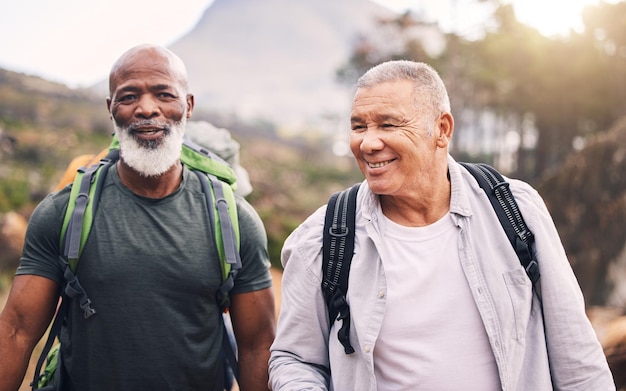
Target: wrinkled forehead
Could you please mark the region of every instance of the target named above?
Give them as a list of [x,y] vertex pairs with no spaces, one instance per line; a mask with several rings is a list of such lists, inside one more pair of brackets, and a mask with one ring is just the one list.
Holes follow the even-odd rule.
[[133,80],[161,79],[177,85],[186,93],[187,91],[187,76],[185,67],[181,60],[169,52],[155,48],[146,48],[127,52],[115,63],[111,70],[109,81],[110,92],[113,93],[120,84]]

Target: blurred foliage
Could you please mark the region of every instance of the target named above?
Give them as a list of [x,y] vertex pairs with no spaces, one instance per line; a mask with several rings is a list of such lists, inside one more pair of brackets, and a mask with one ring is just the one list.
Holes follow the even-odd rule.
[[249,172],[254,191],[248,198],[264,222],[268,236],[268,246],[271,260],[273,265],[280,268],[280,253],[284,240],[299,224],[318,208],[326,202],[330,194],[362,180],[361,173],[351,158],[334,156],[329,151],[330,147],[322,144],[308,143],[297,146],[293,144],[258,138],[239,138],[241,145],[241,163]]
[[537,189],[542,194],[565,245],[568,256],[582,289],[586,292],[585,299],[588,305],[610,305],[623,307],[626,297],[623,289],[625,257],[626,231],[623,226],[626,218],[626,116],[609,130],[591,137],[588,144],[583,150],[568,157],[558,172],[553,173],[543,178]]
[[29,193],[28,172],[23,168],[18,168],[11,171],[9,175],[0,181],[0,211],[4,212],[8,211],[17,210],[24,206],[25,201],[30,199]]
[[[517,21],[512,4],[491,0],[495,10],[492,22],[485,25],[483,35],[478,39],[452,34],[445,35],[445,49],[436,55],[428,54],[422,41],[415,38],[430,26],[409,12],[392,21],[382,20],[380,29],[389,35],[389,26],[395,26],[395,37],[384,40],[381,46],[374,36],[361,38],[354,47],[352,57],[337,73],[339,80],[351,84],[370,67],[385,60],[404,59],[427,62],[438,70],[448,88],[458,132],[475,124],[466,122],[464,115],[468,113],[490,112],[497,116],[500,134],[512,131],[518,133],[521,146],[527,146],[529,135],[525,127],[529,119],[538,134],[531,147],[521,147],[514,151],[513,175],[533,182],[560,165],[573,150],[576,142],[607,128],[626,113],[626,2],[612,3],[603,2],[585,7],[583,18],[585,28],[582,33],[571,32],[566,38],[547,38],[536,30]],[[386,42],[403,42],[391,50]],[[468,154],[463,150],[453,149],[453,154]],[[489,160],[498,161],[499,156],[492,156]],[[504,153],[496,150],[493,154]]]
[[0,69],[0,212],[19,210],[37,202],[54,187],[62,172],[73,157],[87,150],[97,150],[108,143],[110,126],[103,98],[101,102],[87,91],[73,90],[63,85],[32,77]]

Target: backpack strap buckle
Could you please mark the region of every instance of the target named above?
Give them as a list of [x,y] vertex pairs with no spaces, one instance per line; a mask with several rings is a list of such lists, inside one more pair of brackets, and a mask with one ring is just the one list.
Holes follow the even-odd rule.
[[64,291],[67,296],[72,299],[78,298],[80,307],[83,311],[83,315],[85,319],[87,319],[94,315],[96,312],[91,305],[92,304],[86,292],[80,283],[76,275],[72,271],[68,263],[66,262],[64,277],[67,282]]
[[360,184],[355,184],[354,186],[341,192],[334,193],[330,198],[327,206],[324,224],[322,254],[323,254],[322,269],[323,278],[321,286],[326,304],[329,318],[329,329],[333,326],[334,322],[341,320],[342,324],[338,326],[337,337],[344,349],[345,354],[350,354],[356,352],[350,343],[349,335],[351,319],[350,310],[347,300],[348,280],[350,265],[354,250],[355,219],[356,201],[357,192]]

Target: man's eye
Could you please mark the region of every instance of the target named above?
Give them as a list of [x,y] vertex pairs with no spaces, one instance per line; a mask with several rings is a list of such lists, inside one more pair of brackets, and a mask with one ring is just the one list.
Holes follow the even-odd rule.
[[132,94],[128,94],[128,95],[119,96],[118,101],[122,102],[126,102],[134,100],[136,97],[136,96]]
[[158,94],[158,97],[162,99],[173,99],[177,98],[172,94],[167,92],[162,92]]
[[380,126],[383,128],[390,128],[397,127],[394,124],[386,123],[385,123]]
[[367,128],[363,125],[352,125],[352,131],[361,131]]

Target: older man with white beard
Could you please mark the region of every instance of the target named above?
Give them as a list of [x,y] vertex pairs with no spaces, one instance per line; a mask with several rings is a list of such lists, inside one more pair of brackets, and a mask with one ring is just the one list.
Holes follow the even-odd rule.
[[[180,157],[181,149],[186,122],[186,117],[181,120],[171,125],[154,120],[142,120],[123,127],[118,126],[114,123],[115,132],[123,147],[121,154],[124,161],[137,172],[147,177],[151,177],[158,176],[164,173],[175,164]],[[156,128],[163,129],[163,137],[152,140],[143,140],[132,135],[138,132],[142,132],[143,128]]]
[[[220,264],[207,214],[207,205],[200,181],[179,160],[186,121],[192,114],[195,99],[189,92],[184,64],[176,55],[161,47],[143,44],[124,53],[112,68],[109,79],[110,95],[106,102],[120,143],[120,160],[109,168],[77,273],[98,312],[86,321],[77,302],[71,301],[61,333],[64,390],[220,390],[224,388],[221,349],[223,335],[221,315],[215,293],[221,283]],[[23,253],[6,306],[0,317],[0,390],[17,390],[22,381],[34,346],[44,333],[55,311],[64,273],[57,260],[60,255],[59,236],[69,196],[69,187],[50,195],[40,203],[31,217]],[[238,345],[241,390],[267,390],[269,348],[274,336],[275,323],[274,304],[264,228],[257,214],[243,198],[237,197],[237,206],[240,228],[242,268],[231,291],[231,316]]]

